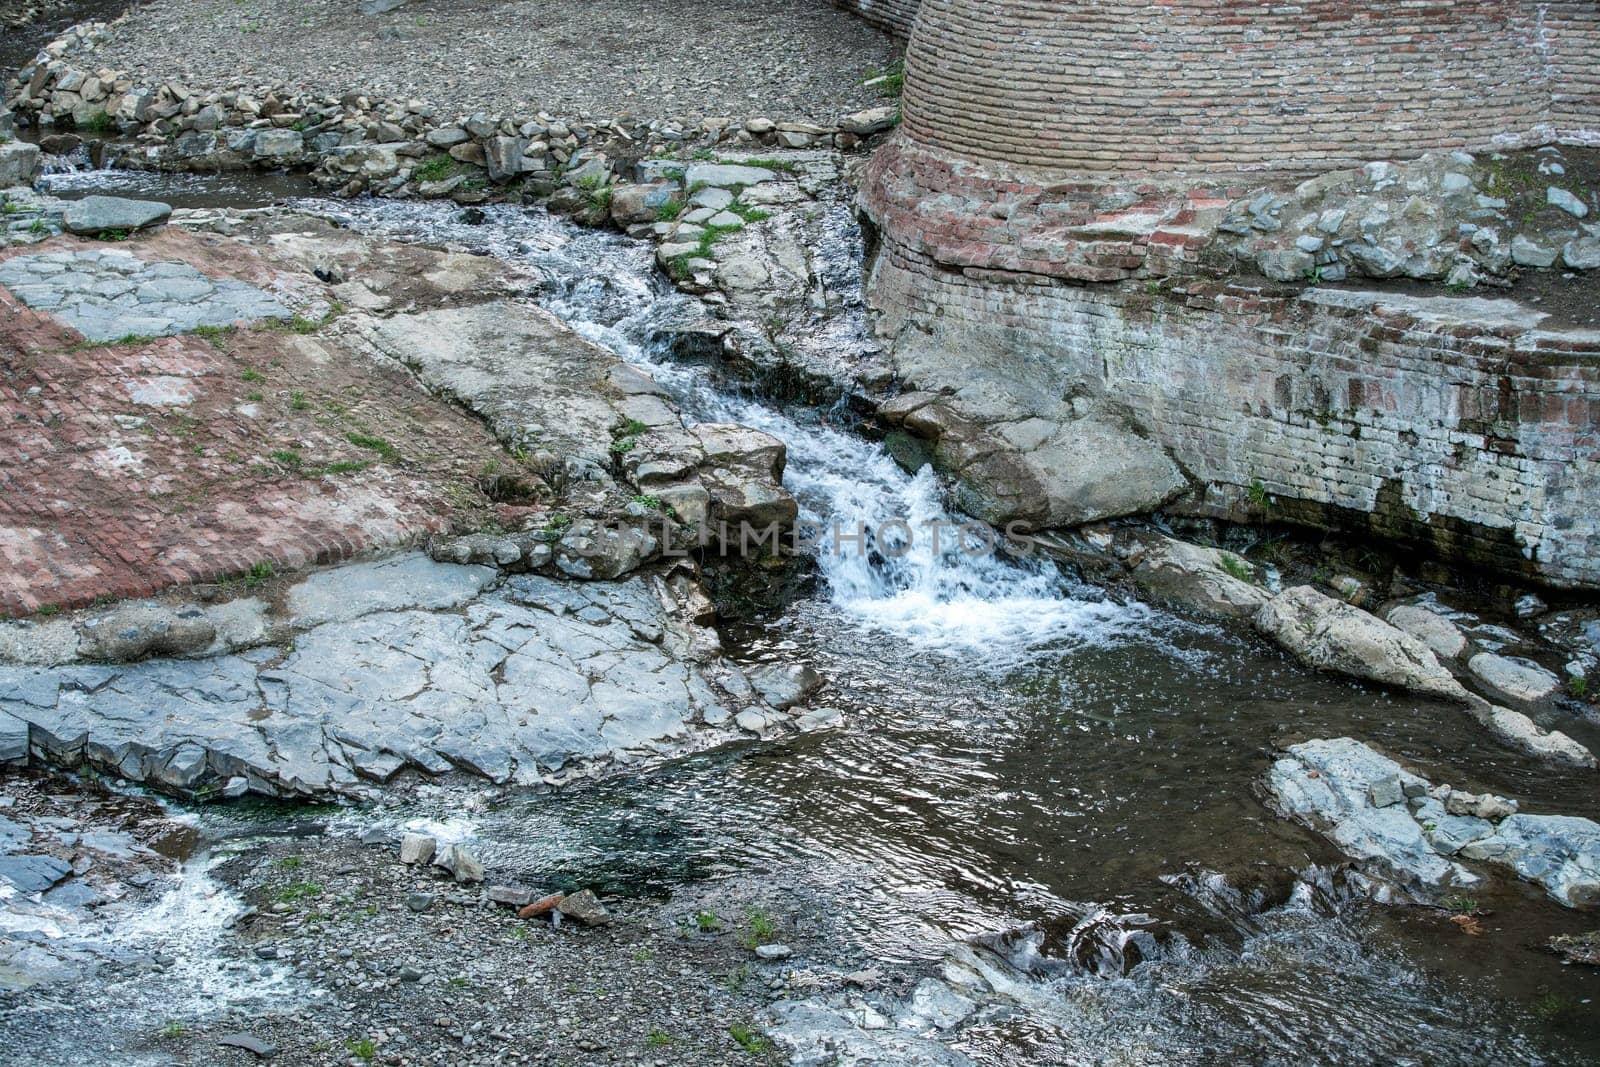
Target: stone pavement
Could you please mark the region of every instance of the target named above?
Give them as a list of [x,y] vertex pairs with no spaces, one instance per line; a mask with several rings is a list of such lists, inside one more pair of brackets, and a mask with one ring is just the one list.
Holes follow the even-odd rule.
[[31,308],[49,312],[91,341],[104,342],[131,336],[165,336],[205,326],[223,327],[270,318],[290,318],[292,313],[275,298],[257,287],[232,279],[214,279],[183,262],[147,262],[123,249],[97,249],[16,256],[0,265],[0,283]]

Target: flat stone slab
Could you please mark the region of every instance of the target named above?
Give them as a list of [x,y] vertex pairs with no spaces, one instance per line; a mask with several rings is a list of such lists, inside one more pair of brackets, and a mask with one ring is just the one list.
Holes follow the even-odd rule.
[[[719,690],[694,657],[704,638],[667,611],[664,588],[656,578],[576,585],[525,575],[474,599],[485,569],[425,562],[432,591],[399,591],[398,597],[442,609],[379,610],[348,621],[326,622],[300,634],[288,652],[272,646],[196,659],[156,659],[134,664],[0,667],[0,714],[26,722],[34,750],[67,767],[86,762],[131,780],[202,793],[240,777],[254,791],[275,796],[358,791],[362,782],[382,782],[407,765],[436,775],[458,768],[497,781],[537,782],[569,765],[631,751],[645,754],[707,722],[723,722],[744,703]],[[419,563],[347,567],[350,577],[318,578],[299,587],[302,607],[328,608],[343,590],[351,604],[383,605],[370,588],[388,579],[400,583]]]
[[204,326],[222,327],[274,317],[288,318],[292,313],[266,291],[238,280],[213,278],[182,262],[147,262],[120,248],[18,255],[0,264],[0,283],[31,309],[51,314],[93,342],[109,342],[132,336],[168,336]]
[[91,195],[70,203],[64,214],[64,226],[70,233],[92,235],[108,231],[135,231],[164,221],[172,214],[172,206],[161,202],[99,195]]
[[418,608],[437,611],[457,607],[472,599],[497,577],[496,569],[479,566],[455,566],[437,563],[424,555],[412,553],[377,561],[332,568],[314,573],[288,589],[288,605],[292,623],[296,628],[354,619],[376,611]]

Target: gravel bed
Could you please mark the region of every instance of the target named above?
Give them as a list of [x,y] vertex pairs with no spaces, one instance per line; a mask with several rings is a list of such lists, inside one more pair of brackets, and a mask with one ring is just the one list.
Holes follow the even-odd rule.
[[458,0],[413,0],[386,14],[362,15],[357,0],[309,0],[294,5],[232,0],[155,0],[135,8],[97,55],[97,62],[153,80],[177,79],[202,88],[281,83],[297,89],[422,97],[447,114],[532,112],[646,119],[759,116],[821,123],[884,101],[877,90],[860,83],[893,62],[897,49],[888,36],[824,0]]

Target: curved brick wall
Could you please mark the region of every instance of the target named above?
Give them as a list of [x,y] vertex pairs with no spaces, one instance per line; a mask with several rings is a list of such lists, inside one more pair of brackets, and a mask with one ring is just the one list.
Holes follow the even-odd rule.
[[920,0],[836,0],[840,5],[882,28],[903,39],[910,36],[913,23],[917,13]]
[[1439,0],[1425,4],[1312,0],[1295,5],[1243,4],[1226,0],[1168,0],[1156,6],[1140,0],[923,0],[908,54],[904,127],[914,140],[955,154],[1055,170],[1148,171],[1198,168],[1220,170],[1273,166],[1315,170],[1437,149],[1484,147],[1506,134],[1524,135],[1553,120],[1550,69],[1567,79],[1578,110],[1587,94],[1590,120],[1600,51],[1600,4],[1530,3],[1519,0]]

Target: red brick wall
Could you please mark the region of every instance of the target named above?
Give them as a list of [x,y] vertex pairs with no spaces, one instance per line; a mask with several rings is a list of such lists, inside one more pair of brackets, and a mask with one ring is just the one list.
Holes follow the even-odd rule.
[[1600,3],[1531,3],[1526,0],[1431,0],[1409,3],[1314,0],[1292,5],[1201,0],[923,0],[908,56],[904,128],[914,140],[960,155],[1056,170],[1141,171],[1274,167],[1317,170],[1438,149],[1487,147],[1507,132],[1538,140],[1532,131],[1553,121],[1551,71],[1558,77],[1556,120],[1598,128],[1594,99],[1600,53]]
[[1539,5],[1543,40],[1547,49],[1552,97],[1551,120],[1562,139],[1600,144],[1600,4],[1593,0],[1559,1]]

